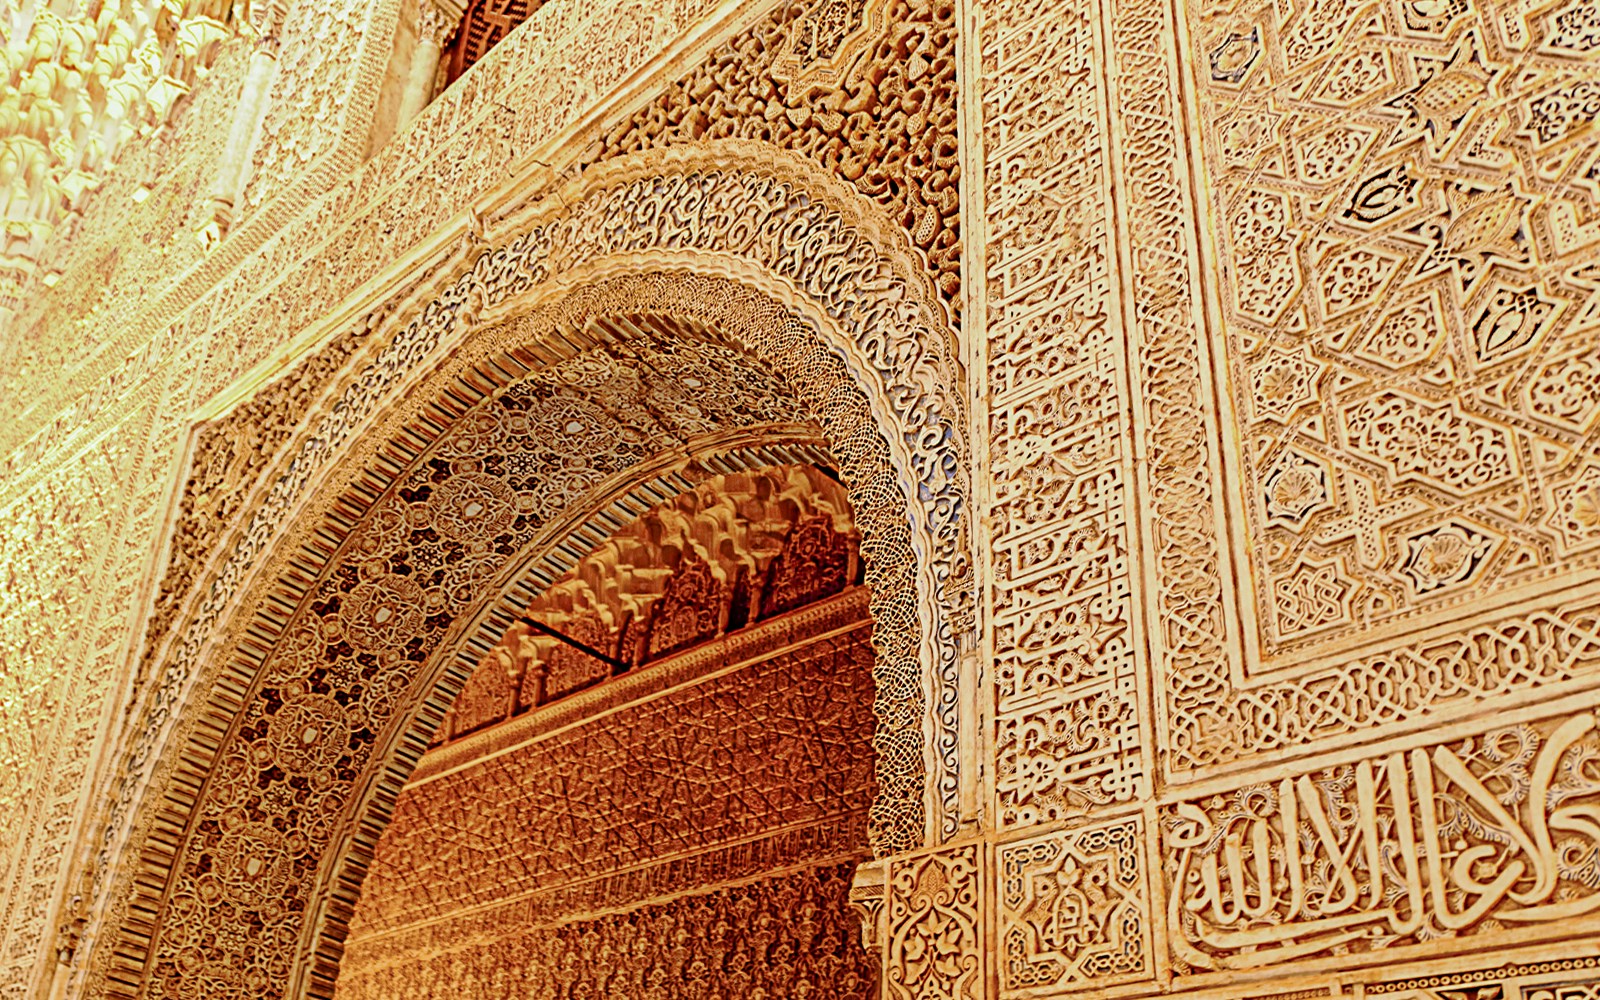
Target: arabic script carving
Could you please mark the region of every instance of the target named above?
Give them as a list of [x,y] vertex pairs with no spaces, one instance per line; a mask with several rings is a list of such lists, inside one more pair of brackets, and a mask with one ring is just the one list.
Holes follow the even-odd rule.
[[1592,713],[1551,722],[1518,724],[1456,742],[1396,752],[1177,804],[1164,811],[1163,839],[1174,957],[1190,971],[1260,966],[1333,951],[1349,953],[1540,926],[1570,933],[1573,921],[1600,910],[1600,732]]

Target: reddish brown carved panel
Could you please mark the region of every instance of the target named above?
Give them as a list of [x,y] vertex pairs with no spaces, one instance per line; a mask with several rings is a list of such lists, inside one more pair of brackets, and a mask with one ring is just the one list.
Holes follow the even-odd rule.
[[381,942],[351,947],[339,986],[341,1000],[391,1000],[396,997],[489,996],[569,1000],[605,997],[745,1000],[758,997],[863,1000],[877,996],[875,962],[862,948],[856,919],[845,906],[853,862],[824,865],[591,919],[528,929],[513,927],[501,937],[447,951],[414,951]]
[[[427,920],[688,853],[759,840],[778,828],[806,827],[864,815],[873,795],[870,626],[865,623],[848,633],[761,661],[725,676],[687,684],[590,721],[529,734],[524,745],[414,783],[403,793],[376,855],[351,932],[355,941]],[[861,850],[866,844],[822,841],[813,847],[825,856]],[[610,907],[638,901],[609,899]]]
[[671,581],[663,598],[652,607],[652,624],[647,649],[650,660],[716,637],[719,630],[721,612],[725,602],[722,586],[716,579],[707,563],[697,557],[685,557]]
[[854,574],[853,540],[849,535],[836,531],[827,515],[815,515],[797,524],[787,540],[783,551],[772,565],[762,603],[763,617],[779,614],[842,591],[849,585]]
[[460,26],[450,47],[448,67],[448,79],[454,81],[504,38],[509,32],[525,21],[544,4],[544,0],[472,0],[466,6]]

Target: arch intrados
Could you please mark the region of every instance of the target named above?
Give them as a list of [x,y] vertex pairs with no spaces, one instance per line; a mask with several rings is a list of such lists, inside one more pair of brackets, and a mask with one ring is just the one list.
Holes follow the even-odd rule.
[[[668,458],[661,468],[632,468],[614,479],[616,488],[594,491],[588,503],[574,505],[540,529],[540,537],[523,549],[486,592],[493,595],[456,635],[437,646],[432,679],[411,717],[386,750],[373,752],[377,785],[351,823],[347,845],[330,845],[328,854],[341,858],[332,870],[324,869],[325,887],[312,896],[322,902],[323,912],[307,920],[303,946],[313,951],[305,992],[311,996],[332,996],[345,931],[357,901],[359,886],[400,791],[445,711],[481,657],[502,635],[529,598],[557,579],[593,545],[628,521],[616,514],[630,509],[635,515],[715,471],[754,469],[800,459],[844,465],[828,449],[826,436],[806,436],[801,425],[726,435]],[[673,288],[689,297],[631,301],[634,306],[672,307],[676,320],[665,313],[628,313],[624,318],[580,309],[581,327],[567,309],[522,314],[477,335],[474,349],[455,357],[447,369],[457,394],[470,387],[479,392],[524,361],[519,344],[542,342],[536,331],[559,316],[550,328],[589,329],[595,322],[615,335],[619,326],[643,336],[690,336],[721,347],[731,346],[699,305],[717,301],[798,334],[810,325],[785,312],[760,308],[767,300],[745,294],[728,297],[703,294],[727,282],[681,271]],[[870,534],[884,535],[882,497],[875,503],[858,487],[883,482],[888,460],[886,441],[879,465],[863,462],[840,470],[853,506],[861,501],[877,525],[863,528],[863,555],[876,606],[894,607],[915,583],[902,577],[898,584],[868,552]],[[628,275],[585,286],[579,302],[613,303],[630,300],[619,288],[664,275]],[[851,416],[836,387],[820,399],[834,402],[826,421],[855,438],[872,420],[860,410]],[[920,733],[881,732],[880,749],[888,756],[912,741],[920,752]],[[904,756],[880,768],[880,788],[904,784]],[[920,802],[879,801],[877,823],[885,812],[920,806]],[[571,549],[562,544],[571,533],[588,530],[587,544]],[[610,520],[604,535],[591,527],[598,514]],[[881,714],[905,722],[905,708]],[[888,543],[891,550],[910,545],[908,537]],[[619,340],[603,340],[602,347],[620,348]],[[903,520],[906,500],[899,497],[898,514]],[[852,474],[864,479],[852,490]],[[883,642],[890,651],[903,643]]]
[[[525,607],[585,553],[560,553],[559,547],[566,536],[559,527],[545,530],[498,579],[489,596],[473,613],[462,615],[462,625],[454,639],[441,644],[431,688],[423,692],[411,716],[384,754],[373,754],[384,761],[374,789],[352,824],[346,844],[331,845],[328,853],[339,858],[327,881],[334,891],[315,894],[325,908],[306,924],[312,961],[308,971],[307,997],[332,997],[343,953],[343,941],[360,897],[360,889],[400,795],[444,715],[486,653],[498,642]],[[657,503],[694,488],[720,471],[758,472],[785,465],[824,463],[832,459],[821,440],[766,439],[740,444],[730,441],[714,450],[692,453],[687,466],[630,482],[618,482],[615,490],[602,492],[588,507],[602,512],[628,510],[640,516]],[[619,520],[617,530],[632,522]],[[463,764],[471,758],[456,757]]]
[[[238,583],[195,617],[181,641],[192,661],[198,650],[259,645],[264,637],[247,635],[248,610],[267,598],[301,553],[331,544],[315,534],[350,490],[372,492],[371,470],[396,466],[384,433],[420,407],[418,386],[454,384],[460,391],[429,403],[447,424],[469,408],[496,340],[488,332],[510,330],[553,302],[594,305],[603,274],[678,265],[677,283],[701,282],[680,313],[687,319],[715,300],[702,283],[720,278],[727,299],[739,289],[758,293],[746,315],[799,324],[816,334],[805,357],[818,362],[795,385],[816,395],[826,426],[832,407],[853,392],[878,409],[866,419],[831,423],[828,437],[845,452],[852,443],[889,449],[896,461],[877,479],[859,476],[858,513],[893,510],[883,527],[902,533],[890,549],[914,563],[907,586],[886,588],[874,618],[893,623],[898,662],[910,667],[898,684],[909,695],[884,714],[896,723],[879,748],[935,764],[930,787],[938,833],[902,822],[900,835],[880,843],[880,851],[909,848],[954,825],[954,643],[970,624],[970,570],[965,564],[964,411],[944,313],[913,248],[877,208],[797,157],[718,142],[629,157],[590,170],[536,205],[490,213],[493,230],[532,225],[477,261],[427,303],[419,317],[353,376],[266,498],[266,506],[295,522],[282,530],[252,522],[251,540],[278,535],[271,549],[240,549],[250,561],[226,569]],[[202,746],[198,766],[158,764],[149,788],[164,789],[165,816],[152,793],[129,831],[130,861],[120,866],[107,914],[119,933],[102,937],[94,973],[114,996],[139,994],[161,921],[175,844],[157,842],[164,831],[185,831],[215,756]],[[183,709],[174,745],[184,746],[238,706],[240,683],[196,662],[196,689],[221,696]],[[662,196],[702,213],[687,229],[681,214],[644,235],[606,230],[610,252],[580,245],[606,219],[637,217],[638,201]],[[582,349],[582,327],[569,325],[547,340],[527,337],[520,345],[535,367]],[[922,663],[931,668],[936,720],[924,727]],[[916,788],[899,790],[922,816],[921,766]],[[746,337],[749,354],[766,355],[760,338]],[[631,314],[674,313],[658,302]],[[524,252],[543,238],[542,257]],[[863,560],[879,564],[868,542]],[[321,455],[341,457],[327,469]],[[810,233],[798,244],[783,236]],[[516,274],[518,253],[529,266]]]
[[[422,687],[428,692],[411,705],[412,724],[401,729],[385,750],[375,748],[364,769],[368,791],[358,798],[366,804],[345,826],[352,831],[349,848],[329,844],[316,867],[323,879],[310,898],[327,908],[319,915],[308,914],[302,933],[302,948],[309,946],[316,956],[309,968],[301,963],[312,996],[331,991],[342,934],[359,880],[388,808],[420,750],[419,731],[423,742],[436,719],[422,705],[440,706],[442,694],[448,697],[452,684],[443,679],[445,658],[436,654],[449,646],[448,640],[428,659],[435,679]],[[519,365],[526,376],[542,371],[524,363],[526,345],[542,343],[538,338],[526,339],[537,326],[538,309],[485,330],[471,339],[472,349],[459,351],[422,384],[437,388],[428,402],[406,405],[384,422],[392,428],[404,413],[444,416],[454,411],[457,420],[470,415],[479,403],[496,397],[497,390],[516,383]],[[865,409],[866,394],[850,386],[849,371],[842,361],[819,347],[821,334],[813,325],[788,312],[759,309],[743,311],[744,316],[763,316],[767,322],[780,322],[790,335],[809,333],[811,356],[823,364],[831,357],[837,363],[831,376],[817,376],[805,391],[820,409],[819,421],[843,442],[860,449],[866,438],[876,434],[874,417]],[[899,552],[910,552],[907,503],[890,460],[888,444],[878,437],[876,462],[839,463],[842,479],[855,487],[851,500],[863,513],[863,557],[873,575],[873,544],[882,542],[885,534],[900,534],[888,547]],[[392,465],[396,447],[412,451],[420,440],[412,430],[410,439],[398,433],[370,451],[380,459],[337,479],[354,484],[319,506],[324,512],[305,519],[311,534],[327,538],[348,524],[333,556],[345,550],[362,521],[354,509],[366,494],[375,502],[401,481],[397,478],[379,490],[382,473],[375,470],[385,455]],[[606,294],[580,296],[567,302],[600,301],[615,303],[620,286],[667,282],[666,287],[678,287],[697,303],[720,302],[730,306],[759,303],[743,294],[722,296],[704,294],[709,288],[728,292],[727,279],[708,279],[702,275],[656,273],[612,279],[599,287]],[[641,335],[668,333],[668,327],[719,347],[726,347],[727,337],[707,336],[708,325],[703,314],[682,325],[664,319],[665,313],[627,312],[625,319]],[[915,609],[915,581],[901,573],[898,586],[885,577],[878,581],[888,615]],[[780,442],[750,442],[743,446],[759,456],[762,446],[793,441],[799,426],[765,429],[767,438],[777,437]],[[716,448],[698,447],[679,456],[680,460],[725,460],[739,448],[731,447],[719,454]],[[885,750],[905,749],[913,734],[900,732],[881,742]],[[208,792],[209,774],[197,790],[189,819],[195,818]],[[543,318],[585,316],[590,320],[600,319],[602,314],[562,309]],[[309,569],[303,555],[292,571],[304,577]],[[323,578],[339,564],[331,557],[318,576]],[[903,630],[891,649],[907,652]],[[888,714],[909,722],[903,697],[901,710]],[[272,647],[270,643],[256,665],[261,669]],[[182,841],[172,844],[175,856],[188,845]],[[567,325],[566,334],[589,327]],[[424,448],[414,457],[418,462],[428,453]],[[892,804],[901,810],[912,803],[900,802]],[[329,857],[342,859],[329,868]],[[326,498],[337,482],[321,493]],[[914,740],[920,755],[920,733]],[[169,878],[178,875],[176,862]],[[430,392],[415,394],[426,399]],[[546,540],[553,545],[557,535]]]

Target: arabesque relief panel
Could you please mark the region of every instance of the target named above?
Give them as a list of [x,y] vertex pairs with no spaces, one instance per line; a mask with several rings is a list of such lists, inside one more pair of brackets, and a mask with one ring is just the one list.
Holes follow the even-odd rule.
[[1600,525],[1592,514],[1600,391],[1595,343],[1600,144],[1592,130],[1596,45],[1579,28],[1588,0],[1548,4],[1459,0],[1451,3],[1301,4],[1278,10],[1251,3],[1190,5],[1191,50],[1217,265],[1214,271],[1237,446],[1240,550],[1248,554],[1255,615],[1248,674],[1341,652],[1370,632],[1400,634],[1514,601],[1519,593],[1552,594],[1584,579],[1600,551]]
[[[1588,517],[1599,447],[1589,364],[1600,318],[1594,112],[1572,112],[1600,59],[1570,3],[1176,4],[1121,0],[1050,5],[979,4],[986,265],[984,276],[995,717],[994,961],[1002,995],[1187,992],[1202,996],[1459,995],[1450,982],[1379,980],[1377,964],[1433,958],[1432,971],[1504,965],[1514,946],[1531,958],[1571,952],[1600,900],[1585,867],[1600,841],[1589,815],[1592,726],[1587,692],[1600,676],[1600,624],[1593,583],[1600,522]],[[1120,884],[1103,873],[1059,927],[1074,886],[1097,870],[1078,839],[1123,827],[1135,831]],[[1094,799],[1067,782],[1120,741],[1129,790]],[[1510,973],[1479,979],[1459,996],[1523,996],[1530,987]],[[1128,675],[1120,710],[1094,707],[1092,677]],[[1022,694],[1084,703],[1052,727]],[[1079,968],[1108,951],[1118,959],[1079,985]]]

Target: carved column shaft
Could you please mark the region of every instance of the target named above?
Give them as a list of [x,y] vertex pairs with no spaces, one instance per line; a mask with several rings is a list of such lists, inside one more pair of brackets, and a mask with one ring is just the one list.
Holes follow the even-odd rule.
[[398,115],[398,125],[402,126],[416,116],[433,99],[435,82],[444,46],[460,22],[464,10],[447,0],[420,0],[417,25],[418,37]]
[[209,218],[200,235],[203,242],[214,243],[226,230],[231,221],[232,211],[244,187],[251,148],[260,129],[268,104],[268,96],[277,67],[277,40],[269,35],[258,43],[251,55],[223,154],[216,170],[208,200]]

